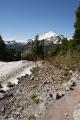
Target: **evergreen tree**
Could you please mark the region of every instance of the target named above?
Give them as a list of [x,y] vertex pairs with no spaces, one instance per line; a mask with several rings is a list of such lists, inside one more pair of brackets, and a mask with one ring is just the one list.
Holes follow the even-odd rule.
[[42,43],[39,44],[39,57],[42,59],[44,59],[44,40],[40,42]]
[[33,44],[32,51],[33,56],[34,60],[37,60],[39,56],[39,38],[38,33],[35,37],[35,40]]
[[80,43],[80,3],[79,5],[76,12],[76,21],[74,25],[75,29],[74,38],[77,42],[77,44]]
[[0,60],[5,60],[6,58],[6,47],[1,35],[0,36]]

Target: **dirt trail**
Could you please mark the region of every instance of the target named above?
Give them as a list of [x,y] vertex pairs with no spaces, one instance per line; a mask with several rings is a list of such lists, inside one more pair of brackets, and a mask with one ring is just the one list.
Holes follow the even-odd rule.
[[65,95],[62,99],[58,100],[54,103],[48,106],[47,112],[46,115],[46,120],[74,120],[73,117],[73,112],[75,105],[79,103],[80,101],[80,80],[74,88],[74,90],[70,91],[69,94]]

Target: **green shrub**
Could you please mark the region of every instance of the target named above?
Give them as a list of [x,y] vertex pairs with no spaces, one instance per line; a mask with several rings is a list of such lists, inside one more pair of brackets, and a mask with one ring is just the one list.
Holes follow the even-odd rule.
[[31,97],[32,101],[33,100],[38,96],[36,94],[32,94]]
[[30,114],[32,115],[29,115],[28,120],[36,120],[36,116],[34,114]]
[[34,101],[34,103],[39,104],[39,98],[35,98]]
[[39,104],[39,97],[38,99],[36,94],[32,94],[34,95],[31,95],[31,99],[32,99],[34,103]]
[[16,104],[16,109],[21,107],[21,105],[19,101],[17,101]]

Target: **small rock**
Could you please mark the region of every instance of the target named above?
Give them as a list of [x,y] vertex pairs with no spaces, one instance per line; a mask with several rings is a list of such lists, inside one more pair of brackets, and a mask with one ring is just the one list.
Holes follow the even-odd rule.
[[69,82],[68,80],[68,85],[71,86],[75,86],[77,84],[75,82],[70,80]]
[[43,82],[43,84],[47,84],[47,80]]
[[15,118],[12,117],[8,118],[8,120],[15,120],[13,119]]
[[19,116],[20,114],[21,113],[16,111],[15,114],[15,116]]
[[22,92],[22,89],[18,89],[16,92],[16,94],[20,94],[18,93]]
[[24,76],[27,77],[29,75],[27,74]]
[[7,85],[7,87],[13,87],[13,84],[10,82],[8,82]]
[[0,88],[3,88],[1,84],[0,82]]
[[38,81],[39,79],[40,78],[36,77],[35,80]]
[[4,93],[6,92],[2,89],[0,89],[0,93]]
[[65,91],[59,91],[58,93],[60,97],[63,97],[65,93]]
[[53,98],[53,94],[51,93],[49,93],[49,95],[52,99]]
[[8,117],[8,115],[4,115],[4,119],[7,119]]
[[65,90],[67,91],[72,90],[73,90],[72,86],[67,86]]
[[30,79],[30,80],[34,80],[34,76],[33,75]]
[[65,90],[68,91],[70,90],[70,87],[68,85]]
[[56,87],[55,86],[55,90],[58,90],[60,88]]
[[21,112],[23,109],[23,107],[19,107],[17,110],[17,112]]
[[4,94],[2,93],[0,93],[0,100],[4,98]]
[[72,76],[73,72],[71,69],[69,72]]
[[4,113],[5,112],[5,108],[3,106],[1,109],[0,107],[0,112]]
[[5,97],[9,97],[13,96],[13,93],[11,92],[6,92]]
[[69,117],[68,116],[68,113],[65,113],[65,118]]
[[36,85],[32,86],[29,86],[33,89],[36,88]]
[[53,99],[58,100],[56,99],[60,99],[60,97],[58,93],[56,93],[53,95]]

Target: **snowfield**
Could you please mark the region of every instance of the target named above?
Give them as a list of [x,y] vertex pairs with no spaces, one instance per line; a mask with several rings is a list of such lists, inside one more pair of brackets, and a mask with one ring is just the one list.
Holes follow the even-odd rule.
[[22,76],[26,76],[24,75],[29,74],[30,76],[31,72],[30,69],[36,66],[35,62],[27,61],[19,61],[15,62],[0,62],[0,82],[3,86],[4,91],[5,90],[9,89],[7,87],[7,82],[10,82],[14,84],[18,84],[18,79],[17,78]]

